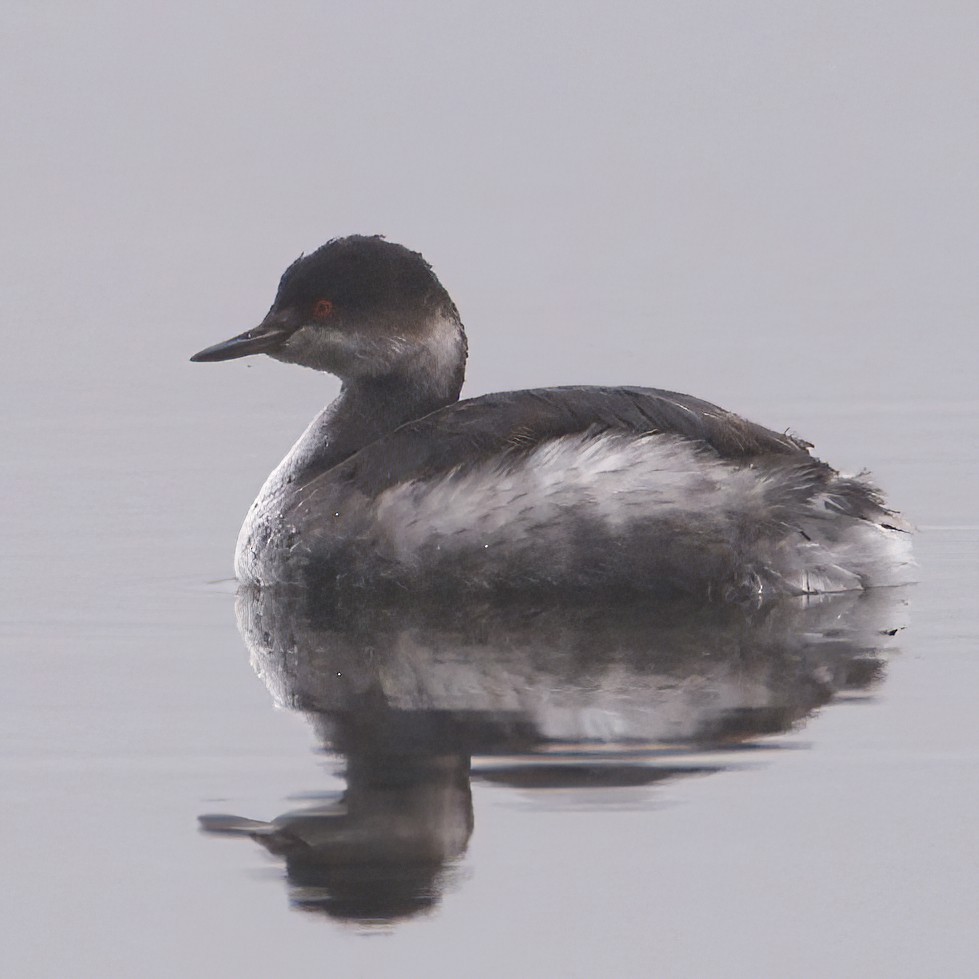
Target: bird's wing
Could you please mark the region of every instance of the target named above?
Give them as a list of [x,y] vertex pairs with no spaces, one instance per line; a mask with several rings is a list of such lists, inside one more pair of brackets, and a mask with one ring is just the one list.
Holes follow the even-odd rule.
[[727,462],[748,464],[764,456],[780,464],[821,465],[808,454],[808,443],[763,427],[705,401],[677,393],[644,388],[560,387],[493,394],[458,402],[405,425],[369,445],[311,482],[310,487],[321,479],[340,480],[370,496],[400,482],[428,478],[496,458],[516,460],[546,442],[568,436],[596,437],[603,434],[672,435],[699,445]]

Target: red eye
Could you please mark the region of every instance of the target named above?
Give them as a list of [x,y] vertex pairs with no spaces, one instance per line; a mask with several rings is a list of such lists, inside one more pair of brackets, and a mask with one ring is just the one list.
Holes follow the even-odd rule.
[[333,311],[333,303],[327,299],[320,299],[315,304],[313,308],[313,317],[319,320],[324,320],[330,317]]

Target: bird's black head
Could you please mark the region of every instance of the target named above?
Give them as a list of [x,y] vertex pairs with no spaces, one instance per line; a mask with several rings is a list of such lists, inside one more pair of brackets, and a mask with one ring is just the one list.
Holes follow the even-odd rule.
[[353,318],[370,318],[448,298],[429,265],[420,254],[378,236],[351,236],[330,241],[309,255],[302,256],[286,269],[281,278],[272,309],[304,311],[315,319],[325,319],[325,309],[320,305],[325,300],[337,314]]
[[384,375],[407,370],[417,358],[438,361],[437,369],[453,363],[458,370],[465,361],[465,339],[455,306],[422,255],[377,236],[352,236],[333,240],[291,264],[282,275],[274,303],[262,323],[254,329],[196,354],[192,361],[224,360],[263,352],[276,359],[335,373],[343,379]]

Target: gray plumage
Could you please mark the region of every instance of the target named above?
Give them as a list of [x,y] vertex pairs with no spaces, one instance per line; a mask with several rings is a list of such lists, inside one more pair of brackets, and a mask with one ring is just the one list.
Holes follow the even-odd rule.
[[301,581],[341,590],[460,593],[561,589],[616,595],[678,593],[710,598],[756,601],[773,595],[839,591],[906,582],[911,568],[908,527],[885,506],[878,490],[862,478],[845,477],[808,453],[809,445],[687,395],[645,388],[570,387],[509,392],[458,402],[466,355],[465,336],[455,306],[420,255],[377,238],[354,237],[329,243],[287,269],[273,308],[258,328],[196,355],[205,361],[257,353],[333,372],[343,379],[342,394],[314,422],[267,482],[241,530],[235,568],[241,580],[264,584]]

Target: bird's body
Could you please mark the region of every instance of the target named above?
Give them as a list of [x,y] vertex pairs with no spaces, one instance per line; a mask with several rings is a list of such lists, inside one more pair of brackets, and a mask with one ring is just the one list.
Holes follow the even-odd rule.
[[696,398],[647,388],[566,387],[495,394],[459,402],[467,347],[456,309],[421,256],[380,239],[354,237],[331,242],[286,270],[275,304],[260,328],[196,355],[207,361],[257,352],[331,371],[343,379],[342,395],[318,416],[266,483],[242,526],[235,559],[238,579],[261,584],[316,580],[338,589],[461,593],[542,590],[689,595],[729,600],[856,589],[908,581],[909,535],[875,488],[860,478],[846,478],[809,454],[807,442],[776,433]]

